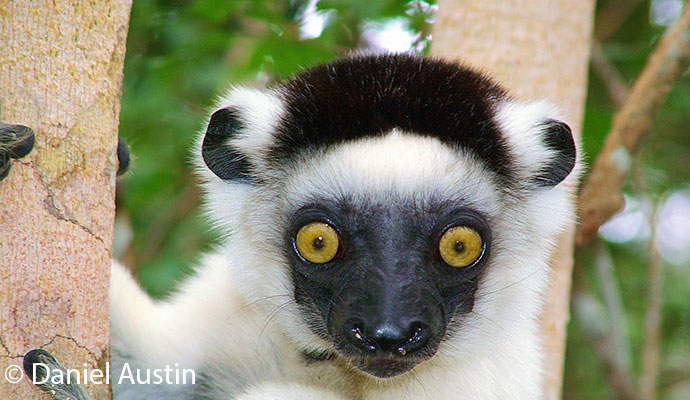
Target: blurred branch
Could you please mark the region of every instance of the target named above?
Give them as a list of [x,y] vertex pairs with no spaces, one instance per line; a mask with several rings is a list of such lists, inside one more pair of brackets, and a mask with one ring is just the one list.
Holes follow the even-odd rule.
[[573,293],[573,303],[574,315],[589,342],[602,361],[608,373],[609,383],[617,398],[629,400],[641,400],[635,387],[634,381],[629,371],[622,368],[614,353],[613,347],[607,332],[607,316],[598,300],[582,285],[577,285]]
[[659,389],[667,389],[679,384],[690,382],[690,364],[686,367],[677,368],[671,369],[665,369],[660,375]]
[[639,153],[635,160],[635,164],[632,176],[633,186],[635,190],[649,207],[647,214],[648,223],[650,227],[651,235],[649,243],[649,256],[647,272],[648,276],[648,283],[646,295],[647,305],[644,324],[644,341],[641,356],[641,373],[639,381],[640,396],[641,400],[656,400],[659,374],[659,359],[662,313],[663,262],[656,246],[657,231],[656,226],[657,220],[658,202],[648,194],[649,190],[640,155]]
[[599,41],[594,40],[592,45],[591,60],[593,69],[600,77],[607,88],[610,97],[618,107],[622,107],[629,95],[629,88],[618,71],[609,61],[605,55]]
[[662,280],[663,266],[661,258],[655,244],[656,232],[656,216],[657,206],[655,202],[649,215],[650,227],[652,234],[649,245],[648,287],[647,290],[647,309],[645,317],[645,337],[642,353],[642,370],[639,383],[641,400],[653,400],[657,398],[657,384],[659,372],[659,357],[660,339],[662,315],[661,309],[662,295]]
[[[659,374],[659,351],[660,329],[662,318],[661,312],[662,290],[662,263],[660,255],[655,246],[657,204],[646,193],[647,187],[641,162],[638,154],[633,172],[633,185],[645,202],[653,206],[648,215],[649,223],[652,234],[649,245],[648,285],[647,294],[647,309],[645,317],[645,328],[644,343],[642,353],[642,372],[639,380],[640,398],[644,400],[656,400]],[[613,343],[613,359],[630,376],[629,359],[630,361],[629,348],[619,328],[623,321],[618,319],[622,312],[619,307],[620,303],[611,265],[610,254],[606,254],[603,244],[597,243],[597,270],[602,287],[605,302],[610,312],[612,327],[610,336]],[[599,42],[595,40],[592,49],[592,66],[606,85],[611,98],[619,107],[623,106],[629,94],[628,89],[617,70],[609,62],[602,50]]]
[[[160,253],[160,248],[168,234],[171,232],[173,227],[187,215],[199,206],[200,200],[198,192],[194,185],[186,185],[183,191],[158,219],[146,232],[146,246],[140,249],[132,247],[125,257],[125,263],[137,269],[143,264],[152,260],[156,254]],[[187,178],[192,182],[192,177]]]
[[595,261],[596,271],[600,282],[602,294],[607,311],[610,328],[607,336],[611,346],[613,360],[623,375],[631,376],[630,365],[631,356],[630,355],[629,344],[626,338],[625,329],[625,315],[622,304],[619,287],[617,285],[612,257],[610,251],[602,241],[598,241],[595,245]]
[[576,240],[577,247],[591,240],[596,234],[600,226],[620,209],[622,202],[621,189],[630,169],[631,155],[637,148],[643,135],[647,132],[658,110],[663,103],[672,85],[690,65],[690,5],[686,7],[680,18],[669,28],[653,51],[641,74],[636,81],[629,96],[613,120],[613,124],[602,150],[593,166],[592,171],[583,184],[579,201],[581,223],[577,231]]
[[641,4],[641,0],[614,0],[614,1],[606,1],[597,14],[595,19],[594,36],[597,39],[602,42],[606,40],[622,26],[629,17],[637,8]]

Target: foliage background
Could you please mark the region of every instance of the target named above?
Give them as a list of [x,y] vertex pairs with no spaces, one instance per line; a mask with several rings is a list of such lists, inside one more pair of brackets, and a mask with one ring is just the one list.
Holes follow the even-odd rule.
[[[270,1],[266,0],[136,0],[133,6],[127,48],[120,128],[134,158],[131,169],[118,183],[118,214],[116,222],[115,255],[127,263],[136,273],[146,289],[154,296],[163,296],[192,269],[200,253],[209,250],[218,239],[199,211],[199,195],[188,153],[216,97],[234,83],[270,84],[303,68],[358,48],[383,48],[427,52],[429,45],[429,32],[436,6],[423,1],[379,0]],[[575,273],[573,315],[569,329],[564,394],[565,399],[613,399],[611,365],[601,356],[615,346],[609,343],[602,352],[600,336],[617,327],[623,332],[623,344],[614,350],[635,376],[640,374],[640,355],[644,337],[647,278],[653,232],[661,241],[664,271],[662,316],[660,399],[690,399],[690,160],[690,78],[687,73],[672,90],[636,160],[635,177],[626,188],[626,211],[602,231],[601,244],[579,251]],[[679,0],[599,0],[595,32],[605,59],[619,72],[620,83],[630,85],[643,67],[649,53],[683,2]],[[582,144],[590,160],[595,158],[604,141],[618,104],[611,94],[611,79],[591,68]],[[603,295],[613,287],[621,308],[611,310]],[[609,256],[614,277],[602,275],[602,255]],[[652,218],[656,209],[671,216],[663,220]]]

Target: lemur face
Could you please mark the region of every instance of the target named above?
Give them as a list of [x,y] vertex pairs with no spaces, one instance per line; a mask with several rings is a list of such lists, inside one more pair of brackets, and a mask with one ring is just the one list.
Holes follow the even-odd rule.
[[[245,271],[239,260],[237,268],[254,279],[242,279],[248,294],[290,296],[295,302],[280,319],[286,334],[306,351],[334,351],[356,368],[379,379],[405,373],[422,362],[444,352],[444,343],[456,347],[478,341],[486,322],[478,322],[476,315],[492,321],[507,311],[519,317],[519,307],[536,307],[546,274],[545,261],[553,235],[561,228],[568,194],[556,187],[575,167],[575,146],[568,126],[554,119],[543,104],[522,104],[508,97],[504,90],[484,76],[456,64],[406,55],[356,56],[311,69],[275,88],[263,92],[236,89],[212,116],[202,144],[202,156],[210,174],[209,206],[213,215],[235,233],[230,239],[253,244],[257,250],[252,265],[267,265],[264,271]],[[531,284],[527,291],[504,290],[522,279]],[[229,200],[237,205],[229,210]]]
[[296,299],[311,329],[333,345],[338,352],[351,360],[352,364],[371,375],[382,378],[402,373],[435,354],[452,318],[458,318],[471,311],[480,275],[489,258],[491,237],[489,225],[484,215],[463,202],[444,199],[418,199],[391,193],[386,198],[361,196],[316,199],[293,213],[285,235],[285,245],[290,256]]

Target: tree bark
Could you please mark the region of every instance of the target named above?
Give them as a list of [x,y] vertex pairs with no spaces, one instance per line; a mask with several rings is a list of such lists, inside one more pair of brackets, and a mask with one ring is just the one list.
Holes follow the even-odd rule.
[[[529,99],[548,99],[560,107],[577,137],[582,126],[594,5],[594,0],[535,0],[531,1],[511,0],[496,1],[474,0],[440,0],[437,19],[432,32],[432,54],[459,59],[488,72],[520,98]],[[561,238],[552,259],[552,283],[548,293],[542,319],[545,366],[545,399],[558,399],[561,395],[566,328],[569,317],[569,299],[573,258],[573,242],[575,222]],[[571,176],[564,184],[575,185],[577,180]]]
[[[88,369],[103,368],[109,359],[109,316],[107,294],[113,230],[117,135],[124,53],[131,0],[112,1],[60,0],[0,0],[0,122],[29,125],[36,133],[36,145],[32,155],[15,161],[9,176],[0,183],[0,365],[0,374],[12,365],[21,365],[22,355],[32,348],[45,348],[68,368]],[[24,399],[47,398],[24,377],[20,383],[12,384],[0,376],[0,399]],[[110,398],[108,385],[86,384],[85,389],[95,398]]]

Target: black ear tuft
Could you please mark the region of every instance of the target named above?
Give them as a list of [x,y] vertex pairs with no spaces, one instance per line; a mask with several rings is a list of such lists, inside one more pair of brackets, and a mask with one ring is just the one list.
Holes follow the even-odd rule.
[[240,118],[238,110],[231,108],[224,108],[215,112],[211,117],[202,145],[202,156],[205,163],[212,172],[222,179],[234,181],[251,181],[251,166],[246,156],[233,147],[227,142],[243,127]]
[[542,132],[544,145],[555,154],[550,161],[533,179],[537,186],[546,187],[552,187],[563,181],[571,172],[575,166],[576,158],[576,148],[570,127],[566,124],[560,121],[554,120],[548,120],[543,123]]

